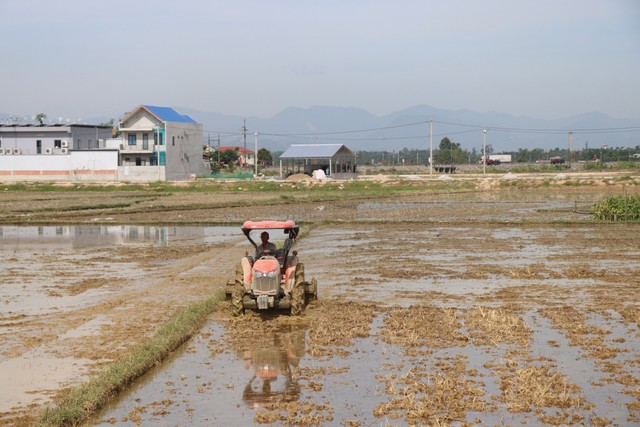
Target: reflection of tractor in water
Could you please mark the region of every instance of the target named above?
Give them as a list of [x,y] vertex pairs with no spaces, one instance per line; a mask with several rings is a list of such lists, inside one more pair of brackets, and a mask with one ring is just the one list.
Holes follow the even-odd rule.
[[[275,309],[290,309],[291,315],[299,315],[307,302],[317,297],[317,286],[315,280],[305,283],[304,274],[304,266],[298,259],[296,251],[290,252],[294,239],[298,236],[299,228],[293,221],[246,221],[241,229],[249,241],[255,247],[256,251],[254,257],[246,255],[236,267],[236,279],[227,283],[227,295],[231,297],[234,314],[239,315],[247,308],[260,310]],[[268,241],[268,231],[282,230],[287,237],[279,248]],[[258,247],[249,234],[254,230],[262,230],[267,239]]]
[[299,360],[304,356],[304,330],[300,329],[296,331],[284,332],[280,331],[271,333],[243,351],[244,367],[253,369],[253,375],[243,391],[243,401],[250,407],[255,408],[273,402],[276,397],[281,401],[289,402],[298,400],[300,395],[300,385],[292,378],[292,370],[298,366]]

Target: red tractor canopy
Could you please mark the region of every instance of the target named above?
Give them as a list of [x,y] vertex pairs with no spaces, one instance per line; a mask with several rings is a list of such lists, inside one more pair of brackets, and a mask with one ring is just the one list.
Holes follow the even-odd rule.
[[247,237],[252,230],[267,230],[282,229],[284,233],[289,235],[289,238],[295,238],[298,234],[299,228],[293,220],[281,221],[270,220],[266,221],[246,221],[243,223],[242,230]]

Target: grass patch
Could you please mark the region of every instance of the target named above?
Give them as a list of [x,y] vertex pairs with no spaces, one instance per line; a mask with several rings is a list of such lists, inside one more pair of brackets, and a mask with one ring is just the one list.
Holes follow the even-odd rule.
[[220,301],[224,299],[224,291],[220,290],[214,295],[206,300],[194,303],[179,312],[160,327],[155,336],[134,350],[122,359],[113,363],[87,382],[69,391],[62,399],[59,405],[54,408],[47,408],[37,424],[39,426],[72,426],[79,425],[87,421],[89,417],[102,408],[109,400],[133,381],[165,358],[193,336],[197,332]]

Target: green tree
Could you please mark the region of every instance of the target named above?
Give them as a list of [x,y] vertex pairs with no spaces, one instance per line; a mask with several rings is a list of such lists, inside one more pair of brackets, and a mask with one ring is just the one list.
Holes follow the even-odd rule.
[[463,150],[460,143],[453,142],[447,136],[440,141],[439,149],[434,159],[441,164],[455,164],[468,163],[471,154],[466,150]]
[[235,164],[238,160],[239,156],[237,151],[233,150],[225,150],[220,153],[220,162],[224,164],[230,165],[230,166]]
[[271,153],[265,148],[261,148],[258,152],[257,158],[258,158],[259,163],[266,167],[272,165],[273,161]]
[[39,113],[35,116],[35,120],[41,125],[45,122],[43,121],[46,120],[47,116],[45,113]]

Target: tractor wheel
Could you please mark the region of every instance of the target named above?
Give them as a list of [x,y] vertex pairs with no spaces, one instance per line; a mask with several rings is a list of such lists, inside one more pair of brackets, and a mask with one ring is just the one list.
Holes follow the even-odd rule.
[[305,283],[305,303],[308,304],[309,302],[317,300],[317,282],[315,278],[313,278],[310,283]]
[[245,292],[244,281],[244,276],[242,267],[241,263],[236,266],[236,273],[235,282],[231,297],[232,305],[232,313],[236,316],[241,316],[244,312],[244,306],[243,301]]
[[301,263],[299,263],[296,268],[295,275],[295,282],[293,287],[291,291],[291,299],[290,312],[292,316],[300,315],[304,307],[305,300],[304,281],[304,265]]

